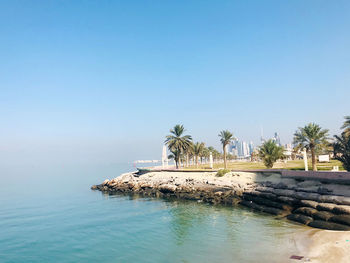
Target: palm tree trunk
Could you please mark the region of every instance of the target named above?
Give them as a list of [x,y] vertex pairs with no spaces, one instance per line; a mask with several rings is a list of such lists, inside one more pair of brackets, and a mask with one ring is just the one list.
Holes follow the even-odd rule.
[[196,157],[196,168],[198,168],[198,155],[196,155],[195,159]]
[[316,160],[315,148],[313,147],[311,147],[312,162],[312,167],[313,171],[317,171]]
[[227,169],[226,156],[226,148],[224,144],[223,148],[224,154],[224,168]]
[[187,153],[186,160],[186,165],[188,168],[189,164],[189,153]]

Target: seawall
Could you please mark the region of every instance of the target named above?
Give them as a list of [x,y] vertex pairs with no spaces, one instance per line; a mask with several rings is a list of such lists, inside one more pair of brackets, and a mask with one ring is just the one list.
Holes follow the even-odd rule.
[[136,172],[124,174],[112,180],[105,180],[102,184],[92,186],[91,189],[112,193],[116,192],[141,194],[146,196],[171,197],[194,200],[216,204],[241,205],[282,218],[286,218],[315,228],[334,230],[350,230],[350,187],[349,183],[350,173],[302,173],[295,171],[277,171],[231,172],[221,177],[217,177],[215,172],[210,171],[206,172],[202,171],[189,172],[179,171],[154,171],[146,172],[140,173]]

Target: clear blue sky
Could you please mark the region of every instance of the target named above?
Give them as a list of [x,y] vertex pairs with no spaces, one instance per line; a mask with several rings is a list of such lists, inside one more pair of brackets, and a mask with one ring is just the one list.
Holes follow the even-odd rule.
[[275,131],[279,132],[283,143],[290,142],[296,127],[315,121],[333,133],[338,133],[344,116],[350,114],[350,1],[295,0],[285,1],[118,1],[0,1],[0,163],[73,162],[112,162],[160,158],[162,143],[169,129],[177,123],[183,123],[195,140],[204,141],[210,145],[219,146],[218,134],[221,129],[229,129],[240,139],[258,141],[262,125],[266,137],[272,136]]

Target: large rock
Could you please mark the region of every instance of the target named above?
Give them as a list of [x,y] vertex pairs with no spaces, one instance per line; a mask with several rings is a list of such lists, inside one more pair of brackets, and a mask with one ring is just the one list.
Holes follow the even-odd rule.
[[258,204],[270,207],[272,207],[284,210],[291,210],[291,208],[289,205],[277,202],[267,199],[250,195],[244,195],[244,199],[250,201],[252,201]]
[[295,195],[292,197],[302,200],[311,200],[316,201],[318,200],[320,195],[316,193],[299,192],[295,192]]
[[253,203],[255,202],[244,200],[243,200],[239,203],[242,205],[253,209],[258,211],[262,211],[263,209],[264,208],[260,205]]
[[319,220],[315,220],[311,222],[310,221],[309,226],[322,229],[331,230],[338,230],[343,231],[350,230],[350,226],[345,225],[336,223],[328,222]]
[[319,198],[319,202],[326,203],[342,204],[343,197],[342,196],[328,195],[320,195]]
[[350,205],[350,197],[344,196],[340,198],[341,202],[338,204],[346,205]]
[[255,196],[264,198],[272,200],[276,200],[276,195],[269,192],[262,192],[254,190],[248,190],[250,191],[245,191],[245,194],[249,194]]
[[329,221],[331,221],[337,223],[344,224],[350,226],[350,215],[336,215],[332,217],[331,217]]
[[264,212],[278,216],[284,216],[288,214],[290,213],[285,210],[280,209],[272,207],[264,206],[263,205],[262,211]]
[[290,197],[284,196],[277,196],[276,199],[281,202],[291,205],[293,205],[297,202],[296,199]]
[[338,214],[350,214],[350,206],[344,205],[338,205],[334,207],[332,211],[333,213]]
[[319,211],[313,214],[313,218],[316,220],[320,220],[327,221],[334,216],[334,214],[330,212],[324,211]]
[[307,225],[314,220],[312,219],[314,218],[300,214],[291,214],[287,216],[287,219],[297,222]]
[[320,186],[321,184],[321,182],[312,180],[308,180],[301,182],[297,184],[298,188],[302,188],[311,187]]
[[175,185],[171,184],[162,184],[164,185],[160,185],[158,189],[159,189],[160,192],[165,194],[170,193],[174,193],[176,191],[177,187]]
[[301,207],[293,211],[293,213],[298,214],[303,214],[307,216],[311,217],[316,213],[319,211],[313,208],[307,207]]
[[295,192],[294,190],[280,189],[274,189],[274,191],[272,193],[276,194],[274,195],[284,196],[291,197],[295,197]]
[[308,207],[315,208],[315,210],[318,204],[318,202],[310,200],[300,200],[300,204],[305,207]]
[[336,205],[331,203],[319,203],[316,208],[317,208],[317,210],[323,211],[327,211],[332,212],[334,207],[336,207]]

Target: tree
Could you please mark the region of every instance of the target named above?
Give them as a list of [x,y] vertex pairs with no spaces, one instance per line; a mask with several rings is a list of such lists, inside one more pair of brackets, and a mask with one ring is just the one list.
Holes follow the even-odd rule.
[[259,157],[263,160],[264,164],[267,168],[271,169],[276,161],[284,158],[284,149],[282,146],[278,146],[272,139],[269,140],[264,142],[259,149]]
[[338,160],[343,163],[344,168],[348,171],[350,171],[350,136],[347,136],[345,132],[344,132],[339,136],[336,135],[334,136],[336,140],[333,145],[334,152],[334,156],[336,160]]
[[349,137],[350,135],[350,116],[346,116],[344,117],[345,119],[343,126],[340,128],[344,129],[343,134],[344,132],[344,135]]
[[166,136],[165,144],[168,145],[169,150],[173,153],[174,159],[176,164],[176,168],[178,168],[181,155],[183,154],[186,149],[190,146],[192,139],[193,138],[189,135],[182,135],[185,131],[184,126],[179,124],[174,126],[174,128],[170,130],[170,135]]
[[193,142],[189,142],[191,143],[184,149],[184,152],[186,156],[186,164],[187,168],[189,166],[189,162],[190,158],[193,154]]
[[204,148],[204,143],[200,143],[198,142],[194,144],[193,145],[193,151],[195,158],[196,166],[198,169],[198,157],[201,156]]
[[170,149],[171,154],[169,156],[168,154],[168,159],[174,159],[174,161],[176,162],[176,166],[178,169],[178,165],[180,158],[181,160],[181,152],[180,152],[177,150],[173,148],[174,149]]
[[218,135],[223,146],[224,158],[224,168],[227,169],[227,161],[226,154],[227,156],[226,150],[226,146],[230,144],[234,138],[232,133],[227,130],[222,130],[224,131],[221,131],[219,135]]
[[[201,158],[204,158],[204,163],[206,163],[210,156],[210,152],[208,148],[204,146],[203,149],[201,156]],[[201,161],[202,163],[202,160]]]
[[305,147],[309,152],[310,150],[312,157],[312,167],[313,171],[317,171],[316,162],[316,148],[322,147],[326,147],[328,144],[327,138],[328,134],[328,129],[322,129],[318,124],[312,123],[310,123],[304,127],[299,127],[297,131],[295,132],[294,137],[294,143],[299,145],[297,146],[301,147]]

